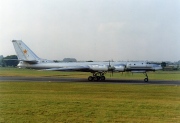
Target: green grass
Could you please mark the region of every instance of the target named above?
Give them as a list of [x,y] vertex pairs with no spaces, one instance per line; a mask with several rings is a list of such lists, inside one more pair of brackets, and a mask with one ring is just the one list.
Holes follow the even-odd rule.
[[87,75],[91,75],[90,73],[80,72],[67,72],[51,71],[42,71],[30,69],[26,69],[10,68],[6,68],[0,67],[0,76],[17,76],[32,77],[73,77],[71,78],[76,77],[83,78],[89,76]]
[[[126,84],[84,83],[58,82],[60,83],[50,82],[0,82],[0,123],[30,123],[28,122],[36,123],[43,122],[52,123],[50,122],[71,123],[91,122],[100,123],[126,122],[151,123],[175,123],[180,122],[180,86],[151,85],[134,85]],[[66,77],[87,78],[91,73],[76,72],[72,72],[40,71],[27,69],[7,68],[0,68],[0,76],[15,76],[38,77]],[[156,72],[149,72],[148,75],[151,80],[180,80],[180,71],[160,71]],[[144,74],[118,73],[114,73],[113,77],[110,77],[110,73],[106,73],[107,78],[125,79],[144,80]]]
[[[68,72],[50,71],[41,71],[29,69],[25,69],[11,68],[4,68],[0,67],[0,76],[18,76],[35,77],[57,77],[66,78],[64,77],[73,78],[86,78],[92,74],[88,72]],[[158,71],[154,72],[148,72],[149,79],[152,80],[180,80],[180,71]],[[125,80],[142,80],[146,77],[141,73],[133,73],[133,74],[129,72],[126,72],[122,73],[114,73],[113,76],[109,73],[106,74],[106,78],[113,78]]]
[[142,123],[146,122],[151,123],[175,123],[180,122],[180,86],[140,85],[112,84],[104,84],[82,83],[61,83],[39,82],[0,82],[0,123],[24,123],[33,122],[31,123],[47,122],[51,123],[52,122],[72,123],[93,122],[99,123],[112,122],[135,122]]

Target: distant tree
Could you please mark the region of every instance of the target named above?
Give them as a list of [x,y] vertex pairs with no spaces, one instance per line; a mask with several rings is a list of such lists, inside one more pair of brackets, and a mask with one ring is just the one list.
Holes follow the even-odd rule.
[[180,67],[180,66],[178,63],[177,68],[178,71]]
[[57,60],[52,60],[57,63],[58,62],[60,61]]
[[76,62],[78,61],[74,58],[65,58],[64,57],[63,62]]
[[2,61],[3,61],[3,65],[4,67],[9,66],[13,66],[13,67],[17,66],[18,62],[19,62],[17,56],[15,55],[12,55],[4,57]]
[[87,61],[85,62],[94,62],[91,60]]
[[180,64],[180,60],[179,59],[178,64]]
[[162,62],[161,65],[163,69],[163,71],[166,66],[166,62]]
[[3,64],[2,59],[3,61],[3,55],[0,55],[0,66],[4,65]]

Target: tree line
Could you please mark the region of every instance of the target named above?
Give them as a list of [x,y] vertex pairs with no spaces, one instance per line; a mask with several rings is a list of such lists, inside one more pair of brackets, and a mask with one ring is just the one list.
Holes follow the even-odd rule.
[[0,66],[5,67],[16,67],[19,62],[17,56],[15,55],[9,55],[11,56],[1,57],[0,62]]

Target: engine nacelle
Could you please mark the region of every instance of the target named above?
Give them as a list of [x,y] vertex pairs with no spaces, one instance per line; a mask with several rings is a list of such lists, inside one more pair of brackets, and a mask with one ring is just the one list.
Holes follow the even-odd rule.
[[115,69],[114,71],[123,72],[125,71],[125,66],[121,65],[117,65],[119,66],[115,66],[114,65]]
[[106,65],[89,65],[90,69],[94,71],[108,71],[108,66]]

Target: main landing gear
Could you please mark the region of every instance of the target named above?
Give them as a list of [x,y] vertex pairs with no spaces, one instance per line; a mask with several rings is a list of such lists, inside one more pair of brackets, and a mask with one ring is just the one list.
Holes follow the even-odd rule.
[[104,74],[106,73],[102,72],[96,72],[92,74],[94,75],[93,76],[89,76],[88,79],[88,81],[105,81],[105,77]]
[[143,74],[147,77],[144,79],[144,82],[148,82],[148,76],[146,72]]

